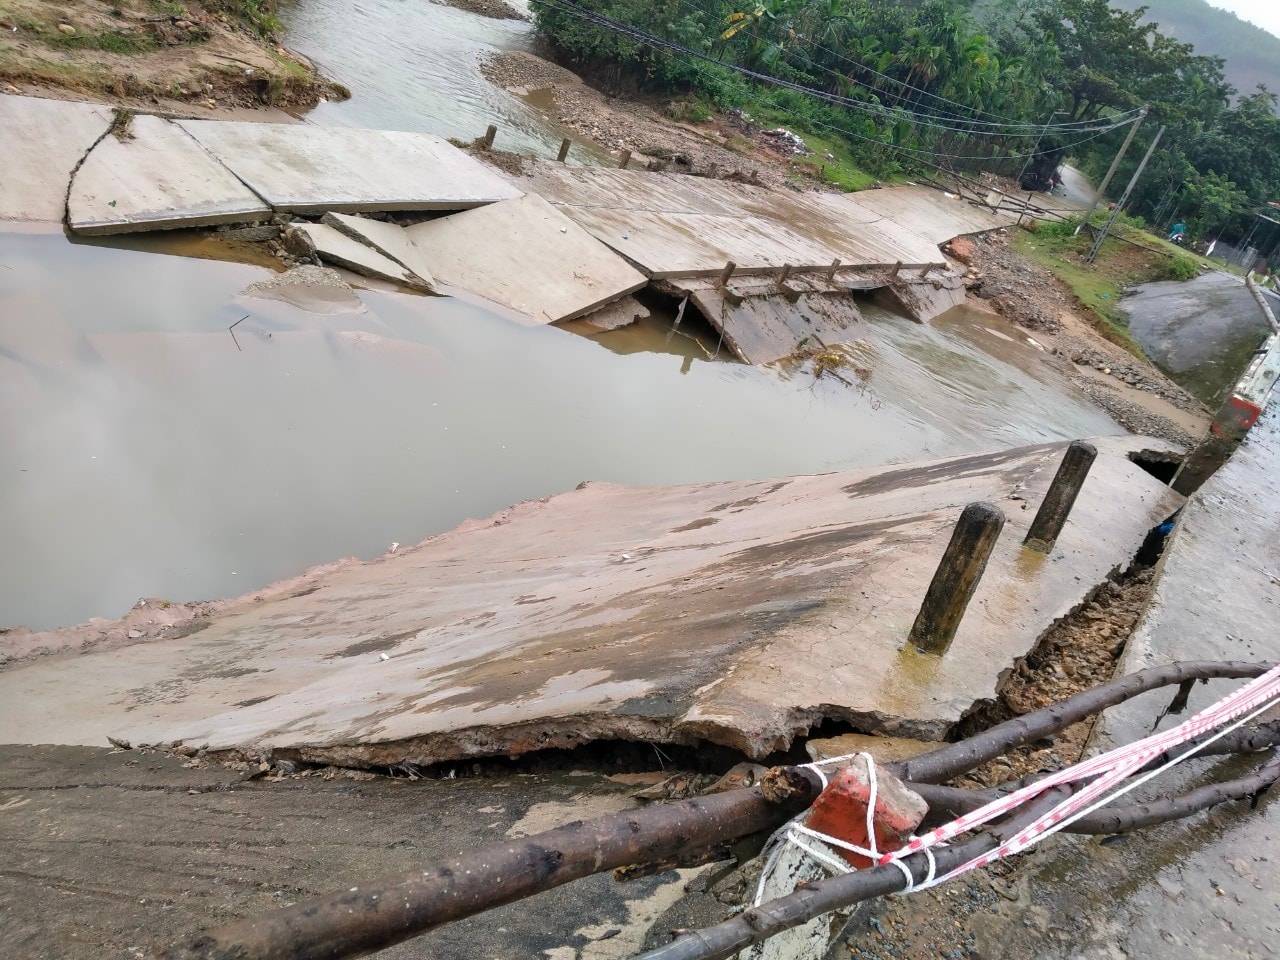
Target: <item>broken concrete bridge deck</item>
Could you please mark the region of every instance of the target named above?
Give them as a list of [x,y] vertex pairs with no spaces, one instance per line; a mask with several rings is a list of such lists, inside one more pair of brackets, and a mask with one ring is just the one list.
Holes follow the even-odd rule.
[[[1061,443],[896,467],[788,479],[645,489],[596,484],[469,523],[392,557],[318,574],[290,595],[232,602],[211,617],[118,646],[16,663],[0,673],[0,730],[8,741],[101,744],[108,735],[139,742],[184,741],[218,750],[274,750],[285,756],[357,765],[429,762],[575,746],[594,739],[720,743],[756,758],[782,748],[826,717],[844,719],[867,731],[937,739],[977,700],[994,695],[1001,672],[1029,650],[1039,634],[1135,553],[1149,529],[1169,515],[1182,500],[1129,460],[1129,452],[1165,445],[1141,438],[1098,439],[1099,458],[1052,557],[1024,551],[1019,544],[1063,452]],[[902,645],[961,507],[980,498],[1000,504],[1010,520],[949,655],[930,658]]]
[[1013,217],[961,202],[946,200],[940,191],[910,185],[846,194],[776,189],[677,174],[568,166],[544,161],[531,161],[522,175],[510,175],[522,189],[541,195],[654,279],[718,276],[731,261],[742,274],[774,272],[787,265],[798,271],[827,270],[837,259],[845,268],[946,266],[938,245],[961,234],[982,232],[1013,224]]

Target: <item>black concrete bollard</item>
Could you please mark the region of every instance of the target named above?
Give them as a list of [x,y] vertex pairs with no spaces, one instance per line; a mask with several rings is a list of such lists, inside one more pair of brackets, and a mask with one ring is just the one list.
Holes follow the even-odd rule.
[[988,502],[976,502],[964,507],[907,640],[923,652],[936,655],[945,654],[952,642],[1006,520],[1000,508]]
[[483,148],[486,150],[491,150],[493,146],[496,135],[498,129],[496,125],[489,125],[483,139]]
[[1073,441],[1069,446],[1024,541],[1026,547],[1044,553],[1050,553],[1061,532],[1097,454],[1096,447],[1084,441]]
[[562,141],[556,160],[559,162],[565,162],[572,142],[567,138]]

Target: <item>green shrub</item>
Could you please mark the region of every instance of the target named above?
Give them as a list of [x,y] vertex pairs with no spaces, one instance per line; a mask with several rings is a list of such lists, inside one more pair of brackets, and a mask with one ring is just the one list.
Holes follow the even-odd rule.
[[1199,272],[1198,264],[1189,257],[1176,255],[1170,258],[1165,271],[1166,279],[1182,281],[1186,281],[1195,278]]

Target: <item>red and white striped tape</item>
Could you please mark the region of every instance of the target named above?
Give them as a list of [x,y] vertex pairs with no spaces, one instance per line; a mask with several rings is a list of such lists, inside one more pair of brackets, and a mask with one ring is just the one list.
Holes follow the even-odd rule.
[[[1058,786],[1092,780],[1087,785],[1033,822],[999,847],[943,875],[908,889],[921,889],[941,883],[1029,847],[1183,761],[1227,733],[1273,707],[1280,699],[1280,666],[1276,667],[1179,725],[1072,766],[1007,795],[913,839],[899,850],[881,855],[879,865],[890,864],[972,830],[1010,812],[1035,797]],[[1122,783],[1164,752],[1216,729],[1218,734],[1129,784]]]

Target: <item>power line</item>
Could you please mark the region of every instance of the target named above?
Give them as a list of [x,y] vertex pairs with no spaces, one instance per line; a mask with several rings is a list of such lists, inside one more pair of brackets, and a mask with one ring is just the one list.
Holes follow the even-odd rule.
[[[928,149],[908,147],[861,134],[847,128],[831,124],[812,118],[807,118],[806,122],[842,135],[887,149],[916,155],[916,159],[927,155],[939,160],[994,160],[989,154],[961,155],[943,153]],[[695,63],[680,57],[675,57],[709,81],[724,88],[724,81],[704,70]],[[1069,143],[1063,149],[1068,151],[1099,138],[1109,131],[1105,130]],[[756,103],[775,109],[780,109],[777,104],[769,101],[757,94],[748,91],[747,96]],[[531,2],[543,2],[543,0],[531,0]]]
[[[810,40],[811,46],[876,77],[897,85],[902,88],[949,105],[980,115],[984,114],[1018,126],[1017,121],[989,111],[984,111],[974,106],[947,98],[884,73],[839,52],[816,41]],[[938,111],[940,116],[964,122],[969,122],[968,118],[947,112]],[[681,7],[688,11],[703,12],[686,0],[677,0]],[[852,79],[830,68],[817,64],[813,65],[843,79]],[[869,87],[878,95],[884,92],[875,87]]]
[[[969,127],[959,127],[937,122],[933,115],[907,110],[889,108],[882,105],[832,94],[734,64],[724,63],[683,45],[654,36],[631,26],[584,9],[572,3],[564,4],[549,0],[530,0],[535,3],[615,32],[656,49],[672,52],[732,71],[758,81],[811,96],[829,103],[897,122],[911,118],[919,125],[961,134],[992,137],[1041,136],[1047,132],[1060,133],[1107,132],[1125,124],[1136,111],[1131,111],[1105,121],[1092,121],[1043,126],[1038,124],[996,124],[983,121],[964,121]],[[1001,127],[1006,129],[976,130],[972,126]]]

